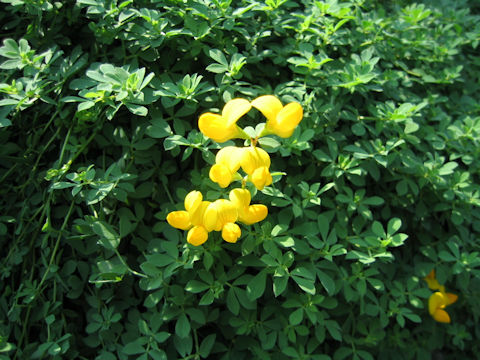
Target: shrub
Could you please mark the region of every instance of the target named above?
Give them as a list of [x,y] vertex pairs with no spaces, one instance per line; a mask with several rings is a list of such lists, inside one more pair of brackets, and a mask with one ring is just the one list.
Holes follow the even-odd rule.
[[[383,2],[374,1],[212,0],[84,0],[57,2],[49,0],[1,0],[0,11],[3,44],[0,48],[0,208],[0,245],[5,251],[0,262],[0,359],[301,359],[390,359],[475,358],[479,352],[480,234],[480,126],[478,45],[480,37],[480,8],[476,2],[439,0]],[[220,145],[198,130],[198,117],[205,112],[219,113],[227,102],[238,97],[251,101],[262,95],[275,95],[284,104],[297,101],[303,107],[303,118],[290,137],[265,136],[257,144],[271,155],[272,184],[258,189],[248,184],[254,202],[268,206],[268,216],[262,221],[241,228],[242,234],[236,243],[226,243],[219,232],[212,232],[206,242],[198,247],[187,243],[185,233],[168,225],[166,215],[182,208],[188,192],[199,190],[207,201],[225,198],[236,185],[218,186],[208,176],[220,147],[249,145],[249,139],[232,139]],[[255,125],[264,121],[261,113],[253,108],[237,122],[250,135]]]

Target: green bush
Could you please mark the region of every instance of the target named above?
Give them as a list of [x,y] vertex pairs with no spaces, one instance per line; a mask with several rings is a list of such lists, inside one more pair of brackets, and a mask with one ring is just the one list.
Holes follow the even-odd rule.
[[[480,7],[476,1],[427,0],[423,1],[319,0],[124,0],[1,0],[0,15],[3,43],[0,48],[0,245],[4,250],[0,263],[0,359],[364,359],[477,359],[480,351],[480,208],[480,62],[478,56],[480,36]],[[166,224],[167,213],[183,208],[185,194],[199,189],[209,201],[228,197],[229,188],[221,189],[208,178],[219,145],[198,132],[197,118],[206,111],[217,112],[232,98],[249,99],[272,93],[284,103],[299,102],[305,117],[290,138],[267,137],[261,146],[271,154],[273,184],[254,194],[254,202],[267,205],[270,213],[264,221],[242,228],[242,237],[233,245],[222,240],[219,233],[212,233],[206,243],[198,247],[187,244],[185,233]],[[433,270],[446,290],[459,296],[447,309],[452,323],[436,322],[429,313],[428,302],[433,292],[423,280]],[[238,122],[243,128],[263,121],[260,112],[252,110]],[[241,139],[226,144],[243,146]]]

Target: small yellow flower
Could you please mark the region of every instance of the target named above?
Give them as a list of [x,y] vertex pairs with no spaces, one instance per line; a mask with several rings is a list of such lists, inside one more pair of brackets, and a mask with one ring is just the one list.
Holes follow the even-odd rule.
[[204,220],[205,228],[209,231],[222,231],[222,237],[225,241],[234,243],[241,235],[241,231],[238,225],[234,224],[238,217],[238,210],[234,203],[225,199],[220,199],[211,203],[206,209],[204,215]]
[[200,131],[206,136],[219,143],[225,142],[234,138],[242,138],[243,132],[236,124],[240,117],[247,113],[251,108],[250,102],[244,99],[236,98],[227,102],[224,107],[221,115],[212,113],[204,113],[199,117],[198,124]]
[[255,186],[258,190],[262,190],[266,186],[270,185],[272,182],[272,178],[269,169],[271,161],[269,156],[267,152],[261,148],[255,147],[245,148],[241,161],[241,166],[244,172],[249,175],[249,179]]
[[243,155],[243,148],[238,148],[233,146],[229,146],[219,150],[216,156],[216,162],[211,168],[209,174],[210,179],[214,182],[218,183],[220,187],[225,188],[231,183],[240,167],[242,155]]
[[428,302],[429,312],[434,319],[439,322],[446,323],[450,323],[451,321],[449,314],[444,310],[445,307],[457,301],[458,297],[456,294],[441,292],[443,291],[438,291],[433,293],[430,297]]
[[237,207],[238,213],[238,221],[239,221],[246,225],[250,225],[261,221],[265,219],[268,213],[268,208],[262,204],[258,204],[250,205],[251,197],[250,192],[246,189],[241,189],[237,188],[230,191],[229,196],[230,201]]
[[184,204],[186,211],[174,211],[169,213],[166,218],[168,223],[173,227],[183,230],[189,230],[187,237],[187,241],[193,245],[197,246],[203,244],[208,238],[208,232],[203,224],[204,218],[204,214],[210,202],[206,201],[203,201],[203,195],[198,191],[192,191],[185,196]]
[[440,290],[441,292],[445,292],[445,288],[443,285],[439,284],[435,276],[435,271],[433,268],[431,271],[424,279],[427,283],[429,288],[432,290]]
[[293,102],[283,106],[279,99],[272,95],[265,95],[259,97],[252,101],[251,105],[262,113],[267,118],[266,127],[266,134],[275,134],[283,138],[287,138],[290,137],[297,126],[303,118],[303,108],[299,103]]

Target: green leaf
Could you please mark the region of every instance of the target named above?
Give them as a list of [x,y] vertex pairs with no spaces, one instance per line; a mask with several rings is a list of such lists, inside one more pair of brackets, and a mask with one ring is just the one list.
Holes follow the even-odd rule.
[[112,226],[100,220],[98,220],[92,224],[92,229],[99,237],[99,243],[106,248],[110,250],[116,249],[120,242],[120,238]]
[[201,357],[206,358],[209,356],[214,344],[215,344],[216,334],[210,334],[202,340],[201,345],[200,343],[199,353]]
[[220,50],[216,49],[213,49],[209,50],[209,55],[212,59],[221,64],[227,67],[228,70],[228,65],[229,65],[227,60],[223,53]]
[[251,279],[247,285],[247,295],[248,299],[252,301],[257,299],[262,296],[265,290],[266,284],[266,272],[262,271],[260,271],[255,277]]
[[211,289],[205,293],[202,297],[199,302],[199,305],[203,306],[204,305],[210,305],[214,300],[214,293],[212,289]]
[[191,280],[186,284],[185,289],[187,291],[193,293],[199,293],[204,291],[210,287],[209,285],[197,280]]
[[314,281],[303,278],[304,277],[294,276],[292,275],[293,280],[294,280],[301,289],[306,292],[313,295],[316,293],[315,284],[314,286]]
[[172,135],[172,131],[169,125],[165,120],[161,119],[154,119],[151,121],[151,125],[147,127],[146,132],[147,135],[153,138],[164,138],[169,136]]
[[417,323],[421,323],[422,321],[421,317],[416,314],[412,313],[403,313],[404,316],[411,321]]
[[163,331],[160,332],[155,334],[154,337],[156,342],[161,343],[165,342],[171,335],[170,333]]
[[378,206],[383,204],[384,203],[384,199],[378,196],[372,196],[374,197],[369,197],[363,200],[362,203],[362,204],[367,205]]
[[185,338],[189,335],[191,327],[187,317],[185,314],[181,314],[178,318],[176,322],[175,329],[175,333],[181,338]]
[[459,165],[455,162],[448,162],[441,167],[438,172],[440,176],[443,176],[452,174],[454,171],[458,166]]
[[389,220],[387,227],[387,234],[391,236],[392,235],[396,233],[400,228],[402,224],[402,221],[398,218],[393,218]]
[[280,142],[275,139],[271,137],[263,137],[258,140],[258,141],[262,147],[269,151],[274,151],[272,150],[277,149],[281,146]]
[[213,63],[215,64],[211,64],[206,67],[206,70],[215,73],[224,73],[228,71],[228,66],[221,64]]
[[317,269],[317,275],[322,285],[325,289],[329,295],[333,295],[335,292],[335,281],[328,275],[322,271]]
[[234,288],[230,288],[227,293],[226,302],[227,307],[233,315],[238,315],[240,310],[240,305],[238,300],[235,294]]
[[377,236],[381,238],[385,238],[386,236],[385,232],[381,223],[377,221],[374,221],[372,224],[371,228],[373,233]]
[[325,327],[332,337],[334,339],[338,341],[342,341],[341,329],[339,325],[336,321],[332,320],[326,320],[325,323]]
[[293,276],[297,276],[305,278],[310,280],[314,280],[315,279],[315,275],[309,270],[306,267],[300,266],[296,268],[291,272],[292,277]]
[[146,116],[148,113],[148,109],[144,106],[139,105],[137,104],[129,103],[125,103],[125,105],[129,111],[135,115],[142,116]]
[[455,262],[457,260],[453,255],[448,252],[444,250],[443,250],[439,252],[438,255],[440,258],[442,260],[446,262]]
[[301,323],[303,319],[304,312],[303,308],[298,308],[289,315],[289,322],[291,326],[295,326]]
[[286,276],[282,276],[284,277],[274,277],[273,282],[273,289],[275,297],[277,297],[282,294],[285,290],[287,286],[288,281],[288,277]]
[[159,253],[157,254],[149,255],[147,258],[148,263],[150,263],[158,267],[164,267],[171,264],[171,263],[175,262],[175,258],[172,257],[166,254]]
[[327,218],[323,215],[319,215],[317,218],[317,224],[320,231],[321,236],[323,241],[326,241],[327,239],[328,234],[329,230],[329,222]]
[[136,355],[145,353],[146,351],[144,347],[147,341],[144,337],[141,337],[125,345],[122,349],[122,353],[126,354],[127,355]]

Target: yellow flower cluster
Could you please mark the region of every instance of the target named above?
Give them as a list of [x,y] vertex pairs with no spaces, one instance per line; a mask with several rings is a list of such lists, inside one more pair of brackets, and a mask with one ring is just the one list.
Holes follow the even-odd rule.
[[[209,172],[210,179],[221,187],[226,188],[235,180],[242,180],[242,188],[233,189],[229,193],[229,199],[219,199],[212,202],[204,201],[202,194],[198,191],[192,191],[185,197],[184,204],[185,210],[170,212],[167,216],[167,221],[171,226],[183,230],[188,230],[187,241],[191,244],[197,246],[207,241],[209,232],[214,231],[221,231],[222,238],[227,242],[235,243],[241,235],[241,229],[235,222],[251,225],[265,219],[268,213],[268,208],[262,204],[250,205],[251,197],[249,190],[245,189],[246,181],[251,182],[259,191],[273,183],[269,168],[271,163],[270,157],[267,152],[257,146],[258,138],[268,135],[276,135],[283,138],[291,136],[296,127],[303,118],[303,110],[300,104],[293,102],[284,106],[275,96],[265,95],[257,98],[251,102],[247,100],[238,98],[228,101],[220,114],[210,113],[205,113],[200,116],[198,122],[199,129],[204,135],[217,142],[222,143],[235,138],[250,139],[252,145],[245,147],[227,146],[218,151],[215,161]],[[260,134],[254,138],[250,138],[245,131],[236,124],[239,119],[249,111],[253,106],[265,116],[267,120]],[[243,177],[238,173],[240,169],[247,175]]]
[[265,219],[268,213],[268,208],[264,205],[260,204],[250,205],[251,196],[249,191],[245,189],[232,189],[229,194],[229,199],[218,199],[213,202],[203,201],[203,195],[198,191],[192,191],[185,197],[184,206],[186,210],[170,212],[167,216],[167,222],[174,227],[183,230],[189,230],[187,236],[187,241],[191,244],[197,246],[203,244],[208,238],[208,233],[212,231],[221,231],[223,240],[234,244],[241,235],[241,228],[235,223],[238,221],[246,225],[250,225]]
[[427,283],[429,288],[432,290],[438,290],[431,295],[429,299],[428,305],[430,314],[436,321],[444,323],[450,323],[451,321],[449,314],[444,310],[446,306],[450,305],[457,301],[458,297],[456,294],[446,292],[444,285],[439,284],[439,283],[435,276],[435,270],[432,270],[424,279]]
[[218,183],[220,187],[225,188],[235,179],[242,179],[237,172],[240,168],[248,175],[247,180],[253,183],[258,190],[261,190],[272,183],[272,178],[269,169],[271,161],[267,152],[259,147],[253,146],[242,148],[231,146],[220,149],[216,156],[216,161],[210,170],[209,176],[212,181]]

